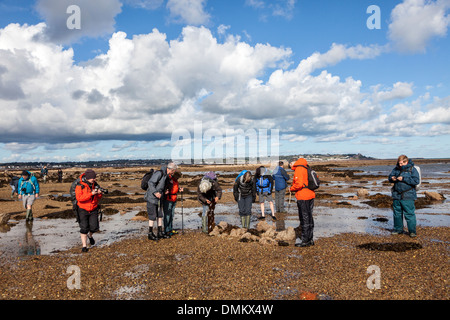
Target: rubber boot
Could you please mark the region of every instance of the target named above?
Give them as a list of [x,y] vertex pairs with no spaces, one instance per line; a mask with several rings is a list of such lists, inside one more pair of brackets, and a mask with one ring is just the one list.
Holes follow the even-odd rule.
[[32,213],[32,209],[27,209],[26,214],[26,221],[32,221],[33,219]]
[[156,241],[159,239],[154,235],[153,231],[153,227],[149,227],[148,238],[150,240]]
[[158,239],[166,239],[170,238],[170,236],[163,232],[162,227],[163,226],[158,226],[158,233],[157,235]]
[[240,219],[241,217],[241,222],[242,228],[246,228],[246,216],[241,216]]
[[250,227],[250,222],[251,216],[249,215],[247,216],[245,216],[245,228],[249,229]]
[[202,216],[202,232],[204,233],[208,233],[208,225],[207,218],[206,214]]

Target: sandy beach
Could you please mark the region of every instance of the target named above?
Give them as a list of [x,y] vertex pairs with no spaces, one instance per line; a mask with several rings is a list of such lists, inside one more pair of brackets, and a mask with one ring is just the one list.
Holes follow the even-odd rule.
[[[102,201],[104,214],[99,233],[94,235],[97,242],[87,253],[81,253],[81,243],[68,195],[71,183],[85,168],[64,169],[63,183],[57,183],[55,170],[50,170],[49,182],[45,184],[40,180],[41,193],[33,208],[34,221],[31,226],[24,223],[25,212],[20,201],[10,197],[11,191],[5,175],[0,190],[0,212],[10,214],[8,224],[0,226],[0,299],[11,300],[130,300],[325,300],[448,300],[450,296],[449,281],[450,208],[449,201],[450,159],[420,160],[414,162],[422,168],[422,185],[416,202],[418,222],[417,237],[412,239],[406,234],[391,236],[392,222],[390,187],[383,167],[393,168],[396,160],[341,161],[312,163],[322,182],[315,202],[315,245],[307,248],[294,247],[294,241],[274,241],[265,244],[255,241],[242,241],[237,237],[207,235],[201,232],[201,208],[196,198],[196,187],[203,174],[211,170],[217,172],[224,194],[216,209],[216,223],[224,221],[236,228],[240,227],[236,204],[231,192],[236,174],[243,169],[255,170],[258,165],[181,166],[180,186],[184,187],[183,202],[178,201],[174,224],[179,234],[156,242],[147,240],[147,220],[140,180],[148,168],[96,168],[101,186],[110,190]],[[266,220],[277,232],[299,225],[296,205],[293,200],[285,214],[277,213],[277,221]],[[433,202],[424,196],[424,191],[434,191],[448,199]],[[253,204],[251,228],[256,228],[260,213],[259,204]],[[70,288],[74,268],[80,272],[80,288]],[[428,176],[426,171],[437,164],[438,174]],[[362,188],[368,191],[364,197],[357,195]],[[353,168],[370,168],[369,173]],[[376,275],[379,282],[372,281]]]

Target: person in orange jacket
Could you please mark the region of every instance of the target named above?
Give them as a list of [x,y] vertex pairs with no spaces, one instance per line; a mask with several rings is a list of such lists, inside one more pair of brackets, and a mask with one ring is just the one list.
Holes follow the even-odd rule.
[[289,191],[295,192],[295,196],[297,200],[297,204],[301,228],[301,241],[296,240],[295,246],[300,247],[305,247],[314,245],[313,236],[314,223],[313,216],[313,212],[315,193],[313,190],[308,189],[308,178],[306,166],[307,166],[307,161],[303,158],[299,158],[297,159],[293,159],[289,162],[289,166],[294,172],[294,176],[292,185]]
[[98,188],[98,184],[96,182],[96,174],[93,170],[89,169],[81,175],[76,187],[75,192],[78,206],[78,210],[80,233],[82,244],[82,252],[87,252],[87,239],[89,239],[91,245],[96,244],[92,234],[99,230],[98,214],[99,212],[99,201],[102,197],[102,191]]
[[166,196],[165,200],[163,204],[164,212],[164,232],[169,235],[178,234],[173,228],[173,220],[177,199],[177,192],[183,192],[183,188],[180,188],[178,180],[182,174],[177,171],[171,176],[169,176],[168,185],[168,192]]

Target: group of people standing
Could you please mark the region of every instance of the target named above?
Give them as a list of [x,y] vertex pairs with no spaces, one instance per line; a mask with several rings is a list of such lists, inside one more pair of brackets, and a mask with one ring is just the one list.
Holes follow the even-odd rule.
[[[281,213],[285,212],[285,201],[286,191],[290,178],[283,166],[284,164],[281,160],[272,173],[266,168],[262,166],[256,169],[255,175],[252,177],[251,171],[243,170],[238,176],[234,184],[233,191],[234,198],[238,205],[241,222],[243,228],[249,228],[251,215],[252,203],[256,202],[257,194],[261,208],[261,215],[257,219],[265,219],[265,202],[268,201],[270,208],[270,215],[272,220],[276,220],[275,211]],[[296,246],[304,247],[313,245],[313,232],[314,224],[312,215],[314,204],[315,192],[308,188],[308,178],[306,169],[307,161],[303,158],[289,160],[289,168],[294,171],[293,182],[288,192],[295,192],[302,233],[300,238],[296,240]],[[275,188],[275,207],[272,195]]]
[[[250,220],[252,213],[252,204],[256,202],[257,195],[261,208],[261,214],[257,219],[265,219],[265,202],[269,202],[271,220],[276,220],[275,211],[279,213],[285,212],[285,201],[286,191],[290,177],[283,167],[284,163],[280,161],[278,166],[271,172],[263,166],[257,168],[254,175],[248,170],[241,171],[235,180],[233,187],[233,195],[238,206],[241,223],[243,228],[250,228]],[[177,165],[171,162],[154,171],[148,182],[144,198],[147,202],[147,211],[149,222],[148,239],[156,241],[160,239],[166,239],[177,233],[173,227],[173,218],[179,192],[183,192],[178,180],[181,175],[177,170]],[[403,232],[403,218],[405,218],[410,236],[416,237],[416,222],[414,202],[417,198],[416,187],[420,182],[420,176],[412,160],[402,154],[398,159],[396,166],[389,175],[388,179],[392,184],[394,230],[391,234],[399,234]],[[99,230],[99,203],[102,198],[104,191],[96,182],[96,173],[88,168],[73,184],[73,196],[72,200],[79,225],[82,244],[82,252],[88,252],[87,241],[92,245],[96,243],[92,235]],[[289,192],[295,194],[301,230],[301,238],[296,239],[295,246],[306,247],[314,245],[313,237],[314,227],[313,211],[315,195],[315,191],[308,187],[308,164],[305,158],[292,158],[287,165],[294,173]],[[208,234],[208,213],[222,197],[223,192],[215,173],[210,171],[203,176],[197,188],[198,200],[203,207],[202,222],[202,231]],[[26,210],[26,221],[33,221],[32,205],[39,196],[40,189],[38,180],[30,171],[24,170],[19,178],[7,173],[11,179],[12,195],[16,191]],[[275,190],[275,206],[272,196]]]

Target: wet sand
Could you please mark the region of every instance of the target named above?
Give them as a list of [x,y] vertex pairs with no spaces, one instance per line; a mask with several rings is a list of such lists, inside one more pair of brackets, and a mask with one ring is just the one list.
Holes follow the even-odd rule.
[[[194,191],[202,173],[210,170],[219,171],[219,180],[225,191],[216,215],[238,222],[236,207],[231,190],[236,173],[244,168],[254,170],[257,166],[196,166],[182,167],[181,186],[185,187],[183,206],[186,212],[184,233],[156,242],[148,241],[146,234],[147,220],[142,215],[146,207],[139,181],[148,168],[104,168],[95,170],[100,174],[99,183],[111,192],[104,198],[104,228],[108,229],[94,236],[99,242],[82,255],[78,231],[67,196],[71,180],[85,169],[65,170],[64,183],[56,183],[56,171],[51,170],[50,182],[41,186],[41,198],[33,205],[34,221],[31,230],[27,230],[24,220],[25,214],[20,202],[10,198],[10,187],[5,183],[0,190],[0,211],[12,213],[8,225],[1,228],[0,239],[19,237],[16,252],[0,247],[0,299],[103,299],[107,300],[142,299],[181,300],[275,299],[283,300],[316,299],[351,300],[356,299],[449,300],[449,247],[448,202],[432,203],[424,199],[423,190],[433,190],[443,193],[448,198],[448,177],[434,178],[432,184],[425,183],[419,194],[423,207],[422,220],[418,220],[418,238],[411,238],[407,235],[391,236],[392,223],[388,185],[384,176],[365,175],[342,168],[372,165],[392,165],[392,160],[375,160],[371,161],[342,161],[330,163],[313,163],[323,183],[317,195],[315,216],[316,228],[315,247],[297,248],[291,240],[287,246],[267,245],[251,242],[240,242],[233,238],[212,237],[200,232],[199,205]],[[374,229],[361,230],[356,228],[328,234],[329,226],[325,227],[327,213],[330,219],[341,211],[350,214],[342,223],[350,225],[366,222]],[[53,242],[69,239],[68,248],[46,250],[43,238],[55,231],[62,221],[71,226]],[[70,266],[78,266],[81,272],[81,288],[70,290],[67,283],[71,273],[66,272]],[[286,225],[299,226],[294,202],[286,214],[276,214]],[[380,273],[380,287],[369,289],[367,282],[372,273],[367,271],[370,266],[378,266]],[[370,192],[367,199],[356,198],[357,190],[367,188]],[[438,162],[443,160],[418,160],[415,164]],[[259,215],[259,205],[254,205],[253,216]],[[180,217],[176,216],[175,227],[180,228]],[[33,242],[41,243],[39,255]],[[26,254],[26,246],[34,249]]]

